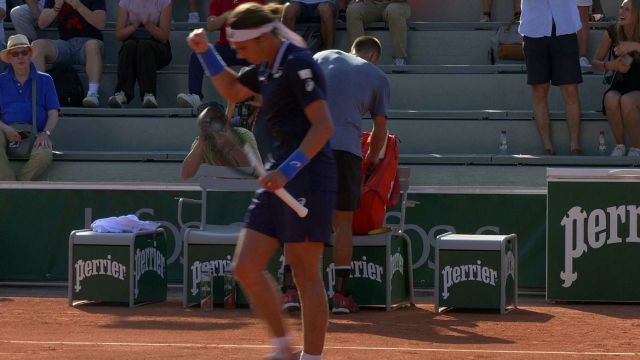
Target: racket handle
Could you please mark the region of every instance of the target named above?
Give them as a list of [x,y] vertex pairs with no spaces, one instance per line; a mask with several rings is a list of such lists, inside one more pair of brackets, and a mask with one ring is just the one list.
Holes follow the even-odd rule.
[[281,188],[274,191],[277,196],[282,200],[293,210],[297,213],[299,217],[304,218],[308,213],[308,209],[301,204],[288,192],[283,188]]

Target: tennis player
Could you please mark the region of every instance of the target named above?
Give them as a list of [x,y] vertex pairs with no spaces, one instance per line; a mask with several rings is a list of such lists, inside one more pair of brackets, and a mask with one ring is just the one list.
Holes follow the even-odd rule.
[[[257,94],[262,95],[263,103],[258,120],[267,127],[266,138],[258,137],[258,142],[269,141],[273,162],[267,165],[268,173],[257,180],[266,191],[258,191],[254,197],[246,215],[246,227],[241,233],[233,262],[235,276],[249,297],[254,308],[268,326],[276,349],[269,359],[295,359],[283,320],[276,283],[264,268],[282,241],[301,297],[304,335],[304,343],[300,359],[321,359],[328,318],[328,306],[320,270],[321,255],[325,243],[330,242],[332,221],[336,195],[336,176],[335,163],[328,142],[334,130],[324,91],[324,81],[321,72],[301,37],[284,27],[269,7],[248,2],[234,9],[227,21],[227,36],[239,57],[255,65],[239,76],[226,66],[208,42],[204,30],[196,30],[189,35],[188,42],[199,57],[218,92],[230,101],[237,103]],[[310,210],[306,218],[301,218],[272,192],[283,187]]]

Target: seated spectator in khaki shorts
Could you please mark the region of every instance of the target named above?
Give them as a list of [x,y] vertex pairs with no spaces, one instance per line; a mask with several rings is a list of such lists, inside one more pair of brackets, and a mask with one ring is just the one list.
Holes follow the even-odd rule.
[[83,105],[87,107],[99,107],[99,99],[98,95],[99,83],[102,72],[103,31],[106,23],[106,9],[105,0],[46,0],[43,10],[38,20],[39,28],[46,28],[56,20],[60,39],[56,40],[42,39],[36,40],[33,45],[39,50],[33,61],[39,71],[45,71],[45,63],[54,64],[85,65],[89,86],[87,94],[83,101]]

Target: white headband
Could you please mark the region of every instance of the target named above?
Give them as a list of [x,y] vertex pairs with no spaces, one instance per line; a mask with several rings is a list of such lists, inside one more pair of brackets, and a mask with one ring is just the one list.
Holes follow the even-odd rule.
[[227,39],[232,42],[238,42],[250,40],[256,38],[265,33],[271,32],[275,29],[286,39],[297,46],[306,48],[307,44],[302,37],[278,21],[274,21],[256,28],[246,29],[231,29],[228,25],[226,28]]

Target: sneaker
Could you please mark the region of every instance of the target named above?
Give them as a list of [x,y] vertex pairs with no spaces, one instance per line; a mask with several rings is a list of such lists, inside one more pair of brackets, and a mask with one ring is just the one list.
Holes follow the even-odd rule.
[[125,92],[120,91],[120,92],[115,93],[115,95],[111,96],[108,101],[108,105],[113,108],[120,108],[125,104],[127,103],[127,99],[124,93]]
[[156,99],[154,95],[150,93],[145,93],[144,97],[143,98],[143,107],[146,108],[157,108],[158,106],[158,104]]
[[297,289],[288,289],[282,296],[282,306],[283,310],[290,312],[299,311],[301,307],[298,294]]
[[397,66],[405,66],[406,64],[406,60],[403,58],[394,58],[393,60],[393,64]]
[[83,99],[82,103],[84,107],[95,108],[99,106],[99,98],[98,94],[94,93],[88,93],[86,97]]
[[198,12],[192,12],[188,14],[188,23],[197,23],[201,21],[200,18],[200,16]]
[[626,148],[624,144],[617,144],[612,151],[610,155],[610,156],[614,157],[618,157],[625,156],[626,152]]
[[583,67],[591,67],[591,64],[588,58],[583,56],[579,58],[580,66]]
[[480,19],[479,22],[485,23],[487,22],[491,22],[491,19],[489,15],[485,14],[483,14]]
[[629,157],[640,157],[640,148],[630,147],[628,152],[627,155]]
[[332,300],[332,314],[345,314],[354,313],[359,311],[359,307],[352,298],[351,296],[345,296],[339,293],[334,293]]
[[346,11],[339,11],[337,17],[336,15],[336,19],[337,23],[341,24],[346,25]]
[[190,94],[180,93],[177,97],[177,102],[179,106],[186,108],[192,108],[196,109],[200,106],[202,102],[199,96],[195,94]]

